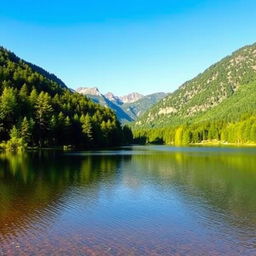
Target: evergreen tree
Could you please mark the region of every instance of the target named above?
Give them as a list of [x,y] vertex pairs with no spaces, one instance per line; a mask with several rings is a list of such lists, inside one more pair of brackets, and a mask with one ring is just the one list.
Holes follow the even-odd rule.
[[20,134],[26,144],[31,144],[32,138],[32,129],[31,124],[27,119],[27,117],[24,117],[23,121],[22,121],[20,130]]
[[15,112],[17,109],[17,104],[16,95],[13,88],[7,88],[4,88],[2,95],[0,98],[0,132],[4,133],[2,134],[3,138],[6,138],[9,130],[11,128],[15,121]]
[[92,132],[92,127],[91,120],[89,116],[90,115],[86,115],[86,116],[82,118],[82,131],[84,135],[85,141],[85,143],[87,146],[90,145],[93,139]]
[[50,127],[49,128],[49,124],[50,116],[52,112],[52,108],[50,100],[50,96],[47,94],[49,93],[41,92],[38,97],[36,103],[35,107],[36,109],[36,117],[38,122],[39,134],[39,146],[42,147],[44,142],[44,138],[46,134]]

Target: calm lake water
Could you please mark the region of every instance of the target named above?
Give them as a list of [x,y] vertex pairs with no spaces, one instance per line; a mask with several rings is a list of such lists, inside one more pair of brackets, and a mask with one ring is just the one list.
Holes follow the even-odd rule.
[[118,150],[66,153],[58,152],[29,153],[22,156],[0,155],[0,255],[125,255],[187,255],[199,256],[204,255],[256,256],[256,148],[222,148],[196,147],[184,148],[161,146],[123,148]]

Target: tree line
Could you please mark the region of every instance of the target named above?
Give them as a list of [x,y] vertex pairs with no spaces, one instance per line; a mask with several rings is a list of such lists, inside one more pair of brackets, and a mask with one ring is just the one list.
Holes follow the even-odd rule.
[[42,147],[71,146],[85,148],[108,146],[114,146],[131,143],[132,139],[132,134],[130,129],[126,126],[122,127],[113,111],[94,103],[82,95],[73,92],[64,86],[51,79],[53,76],[49,74],[50,79],[46,76],[47,72],[39,73],[40,69],[23,61],[11,53],[0,47],[0,136],[1,148],[13,151],[19,149],[26,147]]
[[256,115],[250,115],[248,116],[244,115],[240,120],[227,122],[223,120],[224,121],[208,121],[191,124],[186,124],[178,126],[172,126],[164,128],[140,129],[133,129],[134,138],[135,142],[141,144],[153,143],[158,144],[166,144],[183,145],[194,144],[204,142],[215,142],[241,144],[256,144]]

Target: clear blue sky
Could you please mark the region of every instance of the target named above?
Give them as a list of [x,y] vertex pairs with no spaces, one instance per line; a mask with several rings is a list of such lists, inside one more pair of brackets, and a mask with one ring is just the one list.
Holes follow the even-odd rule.
[[69,87],[76,88],[80,86],[97,86],[103,93],[111,91],[118,95],[122,95],[134,91],[146,94],[158,91],[171,92],[187,80],[192,78],[210,65],[244,45],[256,42],[256,0],[128,0],[18,0],[11,1],[2,1],[0,8],[0,44],[14,52],[19,56],[46,69],[61,78]]

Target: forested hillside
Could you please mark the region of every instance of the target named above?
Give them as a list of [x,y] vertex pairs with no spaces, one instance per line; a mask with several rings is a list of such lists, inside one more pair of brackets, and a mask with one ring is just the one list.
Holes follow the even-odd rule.
[[72,92],[67,88],[63,82],[54,75],[49,73],[41,68],[24,61],[3,48],[0,48],[0,137],[1,147],[11,150],[28,146],[33,147],[48,147],[68,145],[79,147],[88,147],[118,145],[124,143],[128,143],[131,138],[131,133],[127,127],[122,128],[113,111],[94,103],[82,95]]
[[134,125],[134,130],[138,141],[159,142],[180,144],[195,143],[212,140],[235,143],[256,143],[256,48],[256,44],[244,47],[210,67],[206,71],[184,84],[177,90],[162,100],[140,118]]

